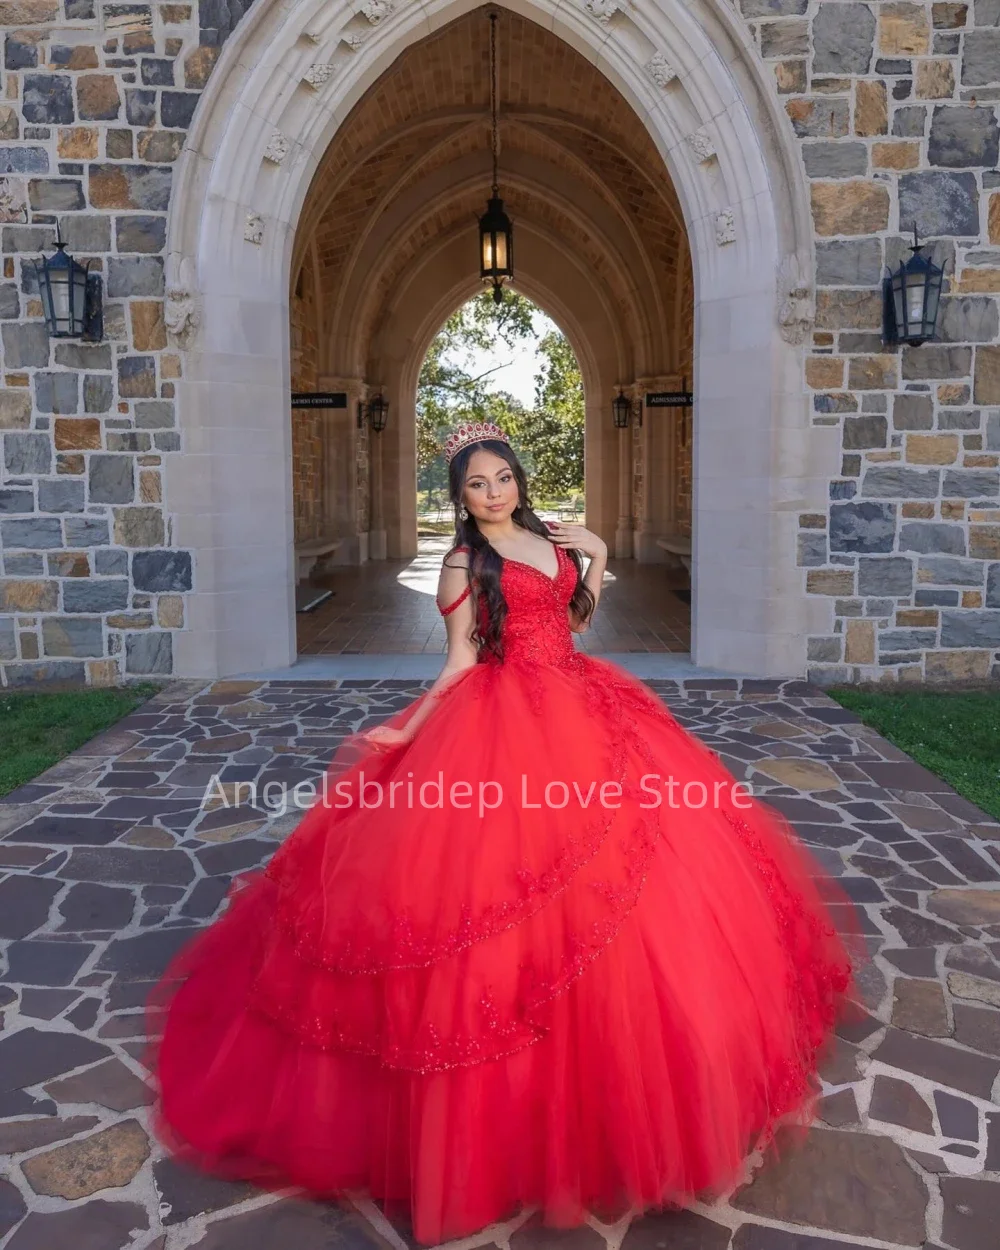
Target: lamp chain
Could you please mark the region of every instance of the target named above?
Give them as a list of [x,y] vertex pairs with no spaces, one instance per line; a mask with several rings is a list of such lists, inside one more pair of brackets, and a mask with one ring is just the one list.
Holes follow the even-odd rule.
[[491,12],[490,17],[491,24],[490,41],[490,77],[492,126],[493,196],[497,197],[499,193],[498,178],[498,95],[496,45],[496,36],[497,16],[496,12]]

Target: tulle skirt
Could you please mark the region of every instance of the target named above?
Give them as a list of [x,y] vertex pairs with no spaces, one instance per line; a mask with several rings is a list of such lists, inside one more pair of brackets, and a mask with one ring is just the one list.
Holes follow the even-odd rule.
[[[298,1186],[320,1197],[369,1195],[427,1244],[461,1236],[535,1205],[544,1223],[559,1227],[715,1194],[733,1187],[752,1148],[774,1146],[778,1126],[804,1127],[813,1116],[817,1066],[838,1017],[846,1013],[862,946],[852,906],[774,811],[749,798],[711,752],[680,727],[648,689],[616,666],[580,654],[570,664],[482,663],[458,676],[408,744],[381,754],[354,736],[335,753],[318,800],[264,870],[238,879],[222,916],[178,954],[149,1002],[163,1033],[150,1054],[159,1092],[155,1115],[159,1135],[176,1155],[202,1169],[271,1187]],[[426,694],[387,721],[404,728]]]

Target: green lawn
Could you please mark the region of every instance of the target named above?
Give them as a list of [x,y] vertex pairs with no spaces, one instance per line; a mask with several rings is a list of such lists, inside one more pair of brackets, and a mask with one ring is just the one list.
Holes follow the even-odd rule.
[[924,690],[885,692],[854,688],[829,689],[830,696],[934,773],[944,779],[958,792],[995,818],[1000,819],[1000,691],[953,692],[932,692]]
[[148,682],[120,688],[94,688],[47,692],[7,692],[0,694],[0,796],[5,795],[27,782],[136,708],[161,689],[160,685]]

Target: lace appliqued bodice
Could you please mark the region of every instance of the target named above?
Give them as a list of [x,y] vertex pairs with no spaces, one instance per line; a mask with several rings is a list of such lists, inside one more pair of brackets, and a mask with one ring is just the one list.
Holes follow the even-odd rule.
[[[540,663],[562,663],[576,655],[566,612],[577,582],[576,566],[561,546],[554,544],[558,570],[553,577],[532,564],[503,557],[501,584],[508,611],[503,626],[504,660],[519,659]],[[440,611],[444,617],[454,611],[471,594],[471,581],[459,597]],[[485,603],[479,601],[480,629],[485,625]],[[496,662],[490,656],[482,655],[479,662]],[[455,552],[469,552],[468,546],[459,546]]]

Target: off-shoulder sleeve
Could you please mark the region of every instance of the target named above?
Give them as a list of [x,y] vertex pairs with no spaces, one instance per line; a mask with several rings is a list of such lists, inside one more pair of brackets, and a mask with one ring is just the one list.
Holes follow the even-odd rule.
[[[464,590],[461,595],[446,607],[442,608],[438,604],[438,609],[442,616],[446,616],[459,607],[469,594],[471,590],[471,582]],[[454,548],[454,552],[468,552],[470,548],[464,545]]]

